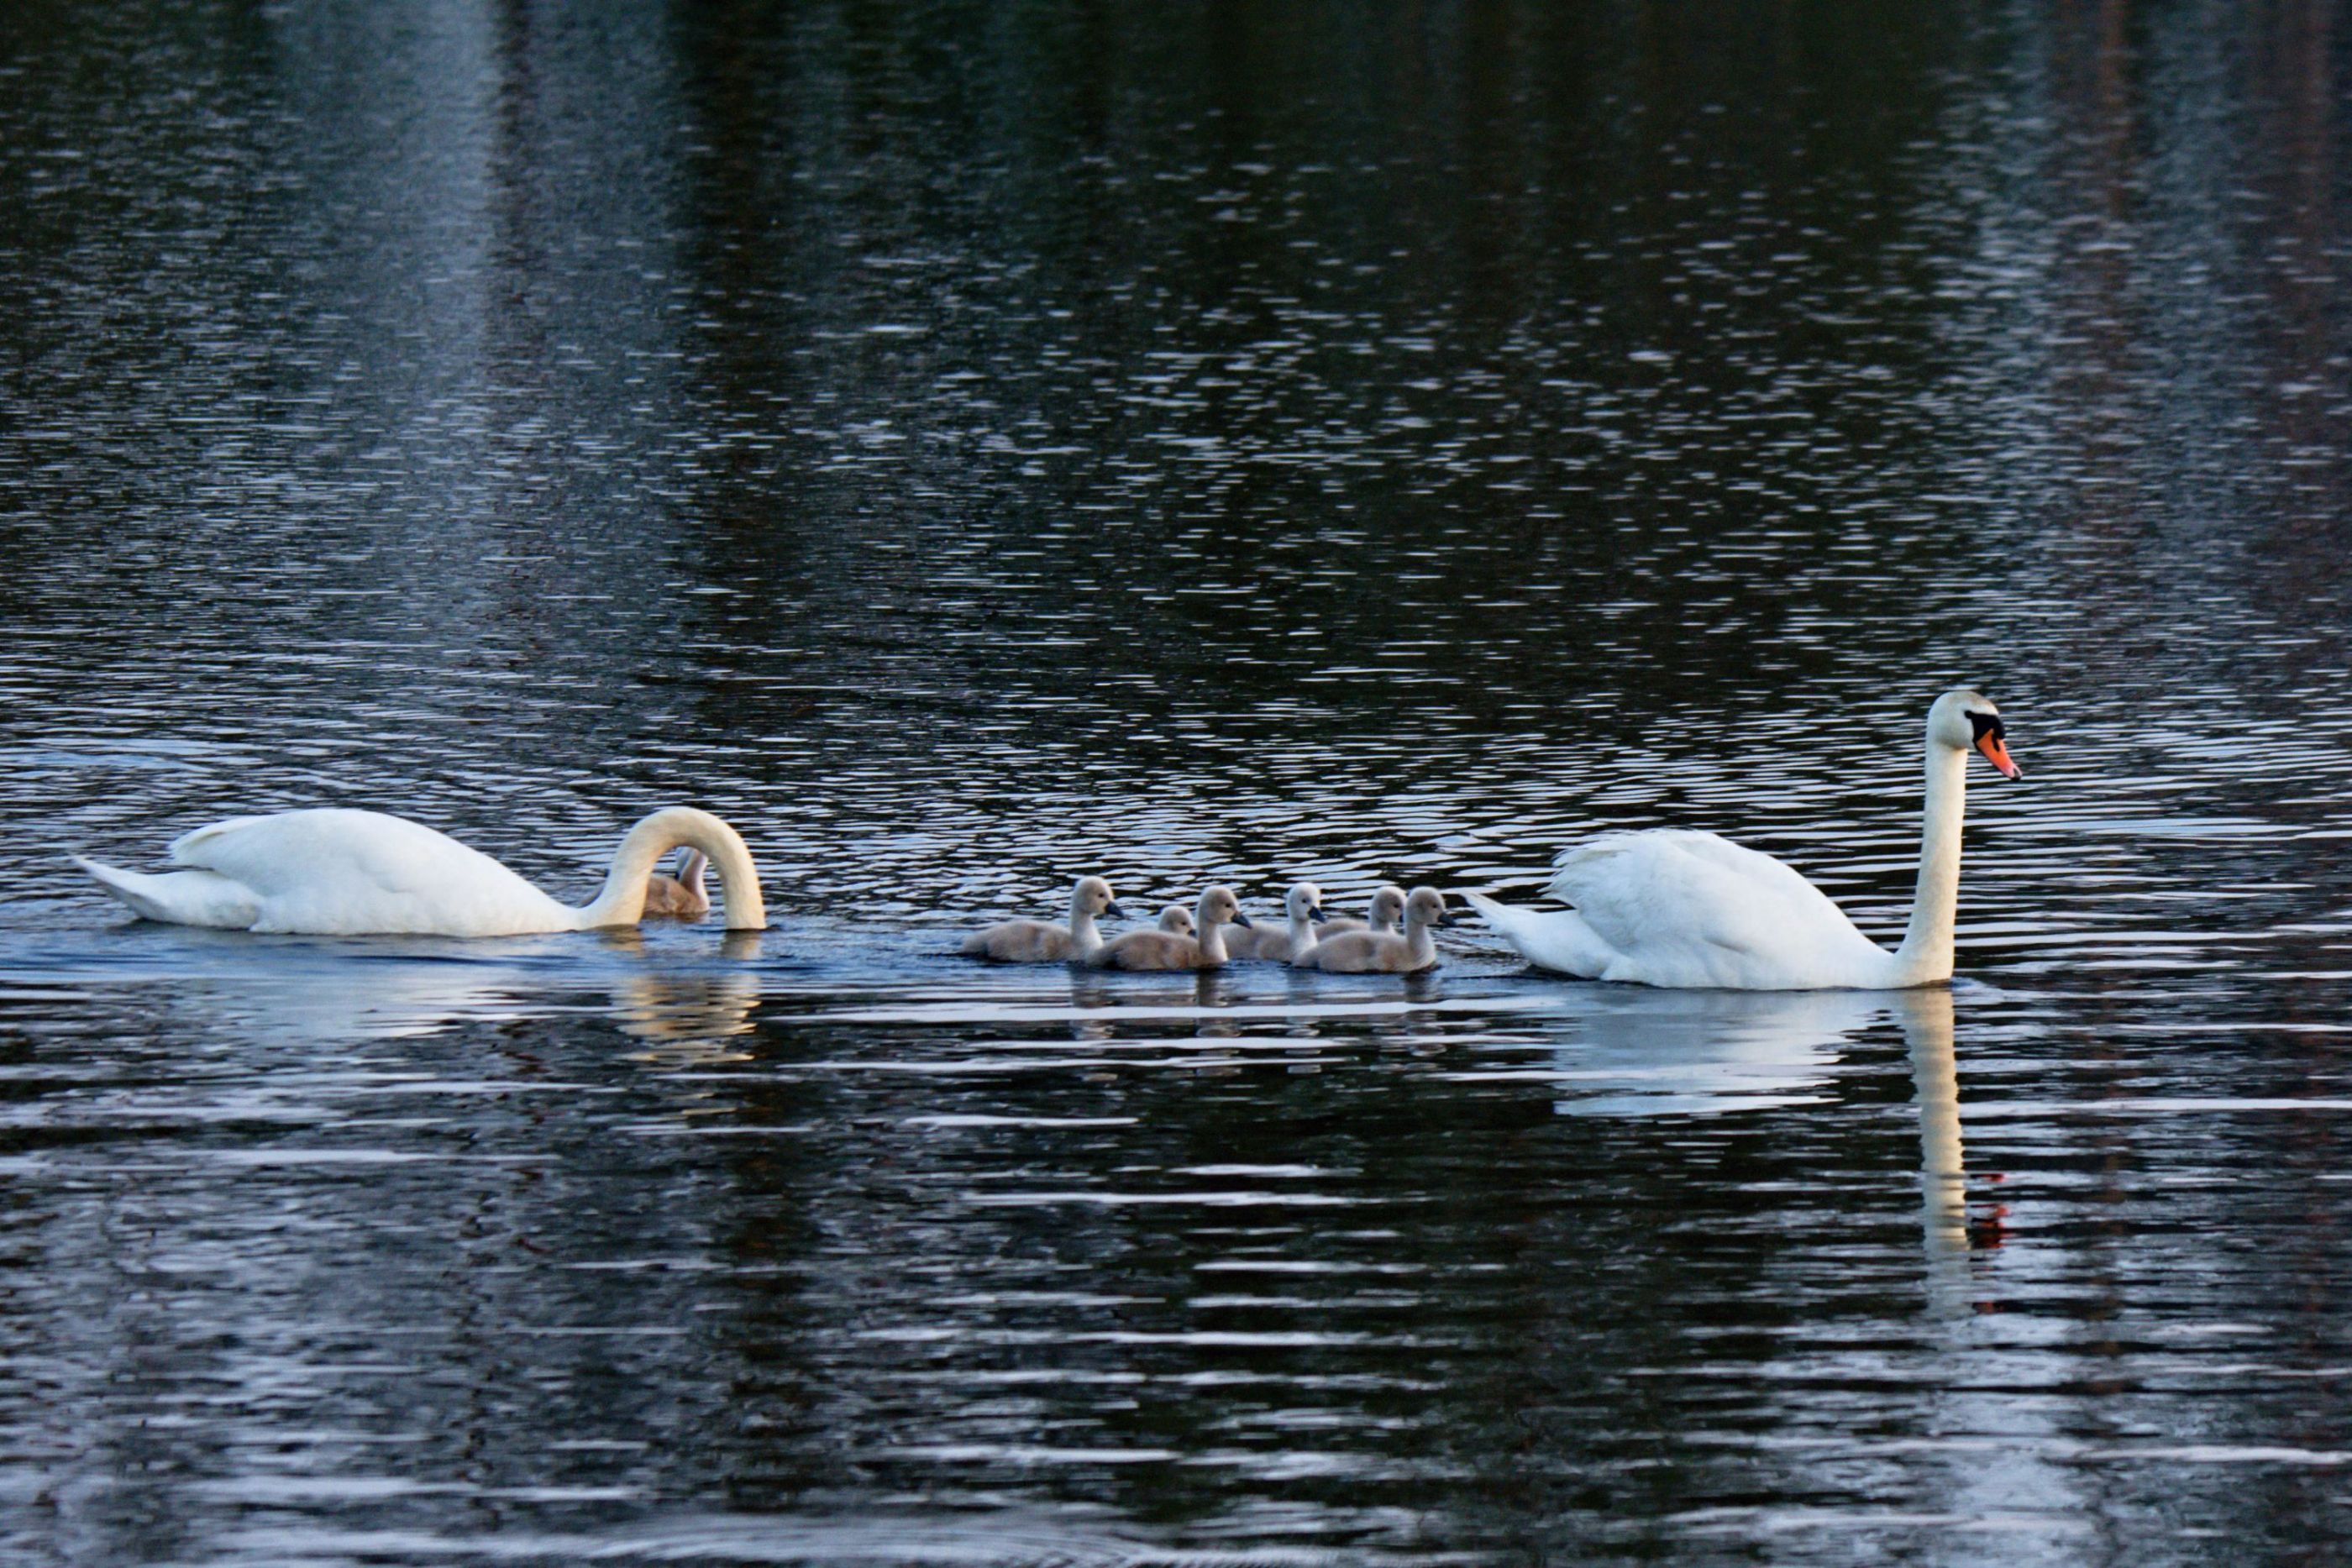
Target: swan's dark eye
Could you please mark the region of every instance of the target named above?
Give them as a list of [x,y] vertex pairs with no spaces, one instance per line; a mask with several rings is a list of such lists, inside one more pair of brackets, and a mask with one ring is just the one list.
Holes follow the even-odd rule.
[[1972,727],[1975,740],[1980,742],[1990,736],[1996,739],[2005,738],[2005,727],[2000,716],[1970,712],[1967,716]]

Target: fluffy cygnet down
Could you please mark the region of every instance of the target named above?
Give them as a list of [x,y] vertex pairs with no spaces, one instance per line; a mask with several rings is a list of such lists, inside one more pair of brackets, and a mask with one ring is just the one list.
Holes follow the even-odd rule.
[[704,879],[709,859],[700,850],[688,849],[676,878],[656,873],[649,876],[643,915],[699,919],[709,912],[710,902]]
[[1199,938],[1154,930],[1129,932],[1097,948],[1084,960],[1092,967],[1139,971],[1192,970],[1222,967],[1229,958],[1222,931],[1228,921],[1248,927],[1234,893],[1223,886],[1212,886],[1200,896],[1193,912]]
[[1394,932],[1402,920],[1408,896],[1405,890],[1393,884],[1384,884],[1377,890],[1370,900],[1369,923],[1349,917],[1337,917],[1325,922],[1318,936],[1322,938],[1352,931],[1370,930],[1378,933]]
[[1403,935],[1364,932],[1346,933],[1319,941],[1298,959],[1299,966],[1337,973],[1411,973],[1434,967],[1439,960],[1430,930],[1448,925],[1443,895],[1433,887],[1415,888],[1405,904]]
[[1004,962],[1034,963],[1067,962],[1084,959],[1099,949],[1104,943],[1095,921],[1102,914],[1123,917],[1108,883],[1099,876],[1085,876],[1073,886],[1066,927],[1032,919],[1016,919],[994,925],[963,937],[959,950],[964,955]]
[[1301,882],[1290,887],[1285,901],[1286,929],[1230,925],[1223,933],[1231,957],[1288,961],[1315,942],[1314,923],[1321,918],[1319,889],[1312,883]]
[[1171,904],[1165,906],[1160,915],[1156,928],[1160,931],[1181,936],[1192,937],[1196,930],[1192,912],[1181,904]]

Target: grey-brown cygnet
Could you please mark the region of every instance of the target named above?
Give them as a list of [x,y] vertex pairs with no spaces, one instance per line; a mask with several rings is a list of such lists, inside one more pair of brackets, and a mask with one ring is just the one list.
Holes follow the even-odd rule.
[[1408,896],[1405,890],[1393,884],[1384,884],[1376,891],[1370,903],[1370,923],[1349,917],[1336,917],[1324,923],[1318,934],[1321,938],[1353,931],[1370,930],[1376,933],[1395,932],[1403,917]]
[[1406,902],[1402,935],[1360,932],[1345,933],[1319,941],[1303,956],[1298,966],[1338,973],[1411,973],[1434,967],[1439,960],[1430,930],[1448,925],[1443,895],[1433,887],[1415,888]]
[[961,944],[961,954],[1003,962],[1033,963],[1068,962],[1086,958],[1102,946],[1103,941],[1095,921],[1102,914],[1123,917],[1108,883],[1099,876],[1085,876],[1073,886],[1066,927],[1028,918],[1003,922],[967,936]]
[[1278,930],[1263,927],[1229,926],[1223,934],[1231,956],[1287,961],[1312,946],[1316,939],[1314,923],[1321,918],[1319,889],[1313,883],[1302,882],[1292,885],[1286,896],[1286,928]]
[[1229,956],[1222,934],[1225,922],[1249,925],[1231,889],[1214,885],[1201,894],[1193,911],[1198,938],[1153,930],[1126,933],[1097,948],[1084,960],[1092,967],[1139,971],[1192,970],[1222,967]]
[[709,912],[710,901],[704,878],[709,859],[700,850],[688,849],[677,878],[658,873],[649,874],[643,915],[699,919]]

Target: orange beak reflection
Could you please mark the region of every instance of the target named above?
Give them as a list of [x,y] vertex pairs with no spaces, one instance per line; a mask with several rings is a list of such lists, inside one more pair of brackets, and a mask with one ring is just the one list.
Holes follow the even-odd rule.
[[1976,740],[1976,747],[2003,776],[2012,780],[2022,779],[2021,770],[2010,757],[2003,739],[1999,735],[1988,732]]

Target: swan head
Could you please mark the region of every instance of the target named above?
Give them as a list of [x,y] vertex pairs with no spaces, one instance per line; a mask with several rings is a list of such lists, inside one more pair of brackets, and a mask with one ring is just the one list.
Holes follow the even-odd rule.
[[1324,918],[1320,906],[1320,890],[1312,883],[1302,882],[1293,885],[1288,891],[1285,902],[1286,914],[1293,924],[1319,921]]
[[1180,904],[1171,904],[1163,908],[1158,919],[1158,929],[1168,934],[1183,936],[1192,936],[1195,933],[1195,925],[1191,912]]
[[1123,919],[1126,914],[1117,904],[1110,884],[1104,878],[1090,875],[1080,879],[1074,886],[1071,904],[1073,914],[1092,917],[1107,915]]
[[1408,923],[1431,927],[1445,927],[1450,925],[1443,894],[1435,888],[1424,886],[1414,889],[1405,903],[1404,916]]
[[1388,929],[1395,926],[1403,919],[1409,896],[1404,890],[1392,884],[1388,884],[1377,889],[1370,904],[1370,925],[1375,929]]
[[2021,770],[2010,756],[2005,744],[2005,727],[1997,706],[1980,693],[1969,688],[1955,688],[1938,698],[1929,712],[1928,732],[1931,742],[1962,752],[1976,750],[2003,776],[2013,780],[2022,779]]
[[1195,919],[1201,929],[1229,924],[1248,927],[1252,925],[1242,912],[1235,895],[1228,887],[1218,885],[1208,888],[1201,896],[1196,906]]

